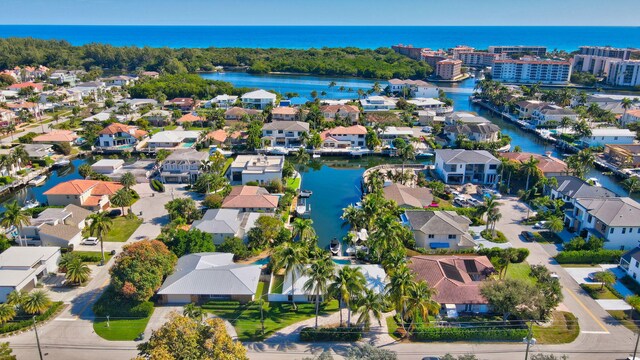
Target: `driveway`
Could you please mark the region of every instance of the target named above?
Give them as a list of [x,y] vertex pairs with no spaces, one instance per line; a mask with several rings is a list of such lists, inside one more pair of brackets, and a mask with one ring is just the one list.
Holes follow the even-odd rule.
[[605,270],[599,266],[593,266],[595,267],[571,268],[564,268],[567,273],[579,284],[599,284],[601,283],[589,279],[589,275],[593,273]]

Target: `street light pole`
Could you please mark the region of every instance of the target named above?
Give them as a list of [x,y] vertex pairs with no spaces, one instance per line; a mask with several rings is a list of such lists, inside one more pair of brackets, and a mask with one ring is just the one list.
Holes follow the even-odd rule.
[[532,336],[532,329],[531,322],[529,322],[528,325],[528,333],[526,339],[527,343],[525,355],[525,360],[528,360],[528,356],[531,342]]
[[33,316],[33,325],[36,337],[37,344],[39,355],[40,360],[43,360],[43,356],[40,344],[38,333],[36,325],[36,316]]

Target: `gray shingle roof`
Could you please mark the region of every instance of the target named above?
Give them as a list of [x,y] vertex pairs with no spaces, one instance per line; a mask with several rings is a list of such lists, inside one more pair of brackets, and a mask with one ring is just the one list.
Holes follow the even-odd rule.
[[444,163],[455,163],[472,164],[493,163],[497,164],[501,162],[487,151],[483,150],[474,150],[452,149],[438,149],[434,151],[437,159],[439,157],[443,159]]
[[72,240],[76,236],[82,231],[77,227],[72,225],[60,224],[54,226],[47,224],[43,224],[39,230],[40,234],[44,234],[68,241]]
[[273,130],[294,131],[309,131],[309,124],[304,122],[296,121],[272,121],[274,122],[264,124],[262,130]]
[[628,197],[620,197],[616,198],[598,198],[578,199],[577,203],[587,209],[588,213],[592,215],[604,223],[609,226],[628,226],[633,227],[638,225],[638,221],[640,218],[640,204]]
[[238,218],[239,210],[235,209],[208,209],[201,220],[194,221],[192,227],[201,231],[212,234],[236,234],[240,227],[241,222]]
[[603,187],[592,186],[582,179],[572,176],[556,176],[558,186],[556,190],[566,196],[573,198],[609,198],[618,197],[615,193]]
[[212,295],[254,295],[258,286],[261,269],[259,265],[242,265],[233,263],[233,254],[227,253],[197,253],[184,256],[179,259],[175,272],[166,279],[157,294]]
[[411,225],[412,229],[420,231],[429,234],[441,234],[445,235],[452,234],[464,234],[466,233],[471,222],[467,217],[461,216],[452,211],[415,211],[407,210],[405,214]]

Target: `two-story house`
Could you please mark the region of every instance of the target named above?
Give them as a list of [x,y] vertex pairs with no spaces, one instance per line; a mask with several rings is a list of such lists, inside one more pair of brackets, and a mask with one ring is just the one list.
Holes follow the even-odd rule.
[[412,210],[406,210],[401,219],[404,224],[409,226],[413,233],[416,242],[416,246],[427,249],[450,249],[454,250],[474,247],[476,244],[468,232],[471,221],[467,217],[459,215],[453,211],[434,211]]
[[363,125],[355,125],[354,126],[346,127],[341,126],[323,131],[320,135],[323,141],[321,147],[330,148],[366,147],[366,143],[365,138],[366,138],[367,130]]
[[370,96],[364,99],[360,99],[360,103],[362,107],[364,112],[387,111],[392,110],[396,108],[396,100],[383,96]]
[[539,108],[534,109],[531,115],[531,124],[537,126],[544,125],[548,122],[552,121],[559,124],[564,118],[568,118],[573,122],[578,122],[579,115],[574,111],[568,108],[564,108],[556,105],[546,105]]
[[271,113],[273,121],[294,121],[298,119],[298,110],[295,108],[283,106],[280,106],[273,109]]
[[191,148],[187,149],[180,149],[173,152],[163,161],[160,175],[163,183],[192,183],[197,180],[200,173],[200,168],[201,162],[207,160],[209,156],[207,152],[200,152],[194,149]]
[[148,132],[141,130],[134,126],[130,126],[119,123],[112,123],[99,132],[97,148],[113,150],[133,150],[138,142],[147,136]]
[[576,200],[573,212],[573,228],[581,235],[588,239],[593,236],[604,239],[604,249],[618,249],[622,250],[634,248],[640,246],[640,225],[637,220],[640,219],[640,204],[628,197],[617,197],[613,198],[580,198]]
[[640,283],[640,247],[637,247],[628,251],[622,256],[620,260],[619,265],[626,273],[629,276],[633,279],[638,283]]
[[233,106],[233,104],[237,101],[238,97],[238,96],[229,95],[225,94],[221,94],[223,95],[218,95],[213,98],[212,99],[205,103],[205,107],[208,108],[215,107],[223,109],[228,109],[228,108]]
[[256,186],[249,186],[244,185],[240,186],[234,186],[228,196],[225,198],[221,207],[223,209],[237,209],[241,212],[261,212],[274,213],[277,208],[279,200],[278,196],[269,194],[269,192],[264,188]]
[[488,185],[495,185],[498,180],[498,168],[501,162],[487,151],[481,150],[445,149],[435,150],[435,170],[439,177],[447,184],[463,184],[470,183]]
[[436,86],[421,80],[410,80],[392,79],[388,81],[388,85],[390,92],[399,95],[406,97],[414,97],[437,98],[439,95],[439,88]]
[[110,207],[110,197],[123,187],[120,183],[94,180],[71,180],[58,184],[44,193],[50,206],[65,206],[72,204],[79,206],[92,211],[105,210]]
[[80,245],[82,238],[82,229],[85,227],[87,218],[92,212],[74,204],[70,204],[63,208],[47,208],[35,218],[31,218],[29,225],[22,226],[21,233],[21,237],[28,245],[43,246],[57,246],[66,248]]
[[248,182],[256,182],[260,184],[266,184],[272,180],[282,180],[282,171],[284,167],[284,156],[249,155],[238,155],[229,168],[226,174],[230,182],[234,183],[245,184]]
[[7,295],[14,291],[23,292],[28,292],[36,288],[39,280],[50,274],[55,274],[58,270],[58,263],[61,256],[61,252],[59,247],[22,247],[12,246],[0,254],[0,303],[7,302]]
[[241,100],[244,107],[256,109],[263,110],[270,105],[275,107],[277,95],[275,94],[261,89],[246,93],[241,96]]
[[264,124],[262,130],[262,141],[264,145],[268,144],[271,146],[282,146],[287,147],[294,146],[298,146],[302,144],[302,138],[304,133],[309,134],[309,123],[297,121],[272,121],[274,122]]
[[200,133],[197,131],[173,130],[165,130],[167,131],[162,131],[155,134],[147,141],[148,148],[152,150],[167,149],[181,149],[194,147],[200,137]]
[[190,98],[175,98],[173,99],[172,99],[167,102],[168,106],[168,107],[181,110],[183,112],[190,112],[194,110],[196,106],[196,103],[194,99]]
[[344,119],[348,119],[352,124],[356,124],[359,120],[360,115],[360,111],[358,107],[354,105],[339,104],[335,105],[327,105],[320,107],[320,111],[322,112],[323,116],[326,120],[333,120],[337,117]]
[[474,123],[454,125],[449,125],[443,128],[443,134],[448,140],[450,145],[454,145],[458,138],[462,137],[475,142],[497,142],[499,139],[500,127],[492,123],[488,122],[489,123]]

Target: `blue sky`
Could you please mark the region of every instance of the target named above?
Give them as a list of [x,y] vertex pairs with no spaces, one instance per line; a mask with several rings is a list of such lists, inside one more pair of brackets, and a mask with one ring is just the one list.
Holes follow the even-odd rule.
[[640,26],[640,0],[412,0],[223,0],[9,0],[2,0],[3,15],[0,24],[84,24],[147,25],[151,24],[168,25],[543,25]]

